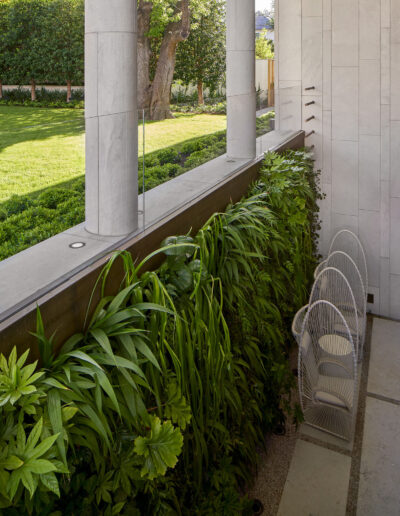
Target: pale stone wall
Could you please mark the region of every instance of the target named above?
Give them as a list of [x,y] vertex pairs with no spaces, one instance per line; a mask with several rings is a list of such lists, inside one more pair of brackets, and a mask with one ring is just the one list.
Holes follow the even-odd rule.
[[[315,133],[306,140],[315,145],[316,163],[322,170],[322,187],[327,197],[322,203],[321,251],[326,254],[331,237],[339,227],[347,227],[358,233],[366,248],[370,280],[369,291],[374,294],[373,312],[400,319],[400,2],[387,0],[279,0],[277,40],[278,62],[276,101],[278,114],[276,119],[277,127],[297,129],[302,126],[307,132],[315,129]],[[315,86],[316,90],[304,91],[308,86]],[[306,101],[316,101],[313,105],[306,107]],[[312,114],[316,120],[304,122]]]

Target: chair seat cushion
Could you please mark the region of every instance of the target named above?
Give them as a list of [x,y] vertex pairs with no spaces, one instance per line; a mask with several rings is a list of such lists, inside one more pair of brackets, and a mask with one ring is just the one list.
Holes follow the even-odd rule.
[[340,356],[344,356],[352,353],[353,348],[352,344],[348,339],[343,336],[336,334],[328,334],[323,336],[318,340],[319,344],[324,351],[330,354]]
[[342,378],[320,375],[318,381],[318,382],[313,391],[314,400],[325,404],[351,411],[353,406],[354,390],[354,379]]

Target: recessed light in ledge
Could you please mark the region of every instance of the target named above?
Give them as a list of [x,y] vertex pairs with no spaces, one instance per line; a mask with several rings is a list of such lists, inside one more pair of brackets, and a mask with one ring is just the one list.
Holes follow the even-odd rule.
[[83,242],[76,242],[69,244],[69,247],[73,249],[79,249],[83,248],[86,244]]

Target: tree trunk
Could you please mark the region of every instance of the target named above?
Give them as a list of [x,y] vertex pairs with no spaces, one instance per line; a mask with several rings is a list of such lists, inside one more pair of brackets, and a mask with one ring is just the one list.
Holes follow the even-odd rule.
[[150,106],[151,92],[150,69],[150,62],[151,54],[150,39],[147,35],[150,28],[150,21],[153,4],[151,1],[140,0],[139,2],[137,14],[137,29],[138,33],[137,46],[138,70],[137,71],[137,85],[138,91],[137,95],[138,103],[138,109],[144,109],[148,110]]
[[1,79],[0,81],[0,99],[4,98],[3,97],[3,85]]
[[204,103],[204,97],[203,82],[200,80],[199,79],[197,84],[198,94],[198,103],[199,105],[203,105]]
[[177,7],[181,13],[181,20],[178,22],[171,22],[166,28],[160,50],[160,53],[151,89],[150,116],[151,120],[162,120],[166,118],[172,118],[172,114],[170,110],[170,96],[175,67],[176,55],[176,48],[179,42],[186,40],[189,35],[190,23],[189,0],[181,0]]
[[34,79],[32,79],[31,82],[31,101],[36,101],[36,84]]
[[71,82],[69,79],[67,82],[67,103],[69,103],[71,99],[71,94],[72,90],[71,86]]

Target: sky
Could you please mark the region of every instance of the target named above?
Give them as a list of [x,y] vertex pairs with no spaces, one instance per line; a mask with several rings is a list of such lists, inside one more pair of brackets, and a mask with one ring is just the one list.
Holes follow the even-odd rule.
[[265,9],[270,9],[271,5],[271,0],[256,0],[256,10],[258,10],[262,11]]

